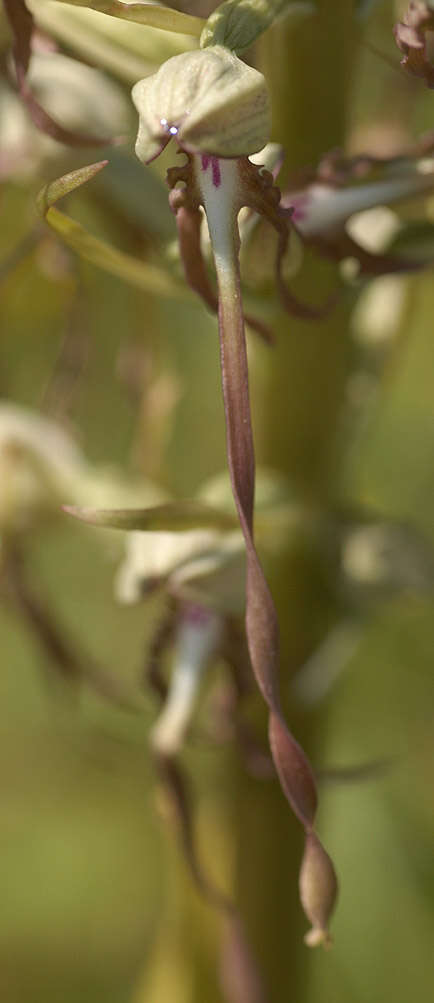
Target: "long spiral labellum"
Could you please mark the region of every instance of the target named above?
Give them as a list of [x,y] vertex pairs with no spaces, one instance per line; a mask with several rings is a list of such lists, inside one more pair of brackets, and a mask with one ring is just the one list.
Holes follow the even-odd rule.
[[317,804],[315,781],[311,767],[302,749],[289,730],[285,721],[280,700],[278,681],[279,633],[276,609],[255,547],[253,525],[255,478],[255,463],[249,393],[247,358],[238,261],[239,239],[237,220],[238,161],[223,161],[216,158],[196,158],[196,177],[206,214],[213,249],[219,294],[219,329],[222,384],[225,412],[228,462],[234,498],[246,546],[247,566],[246,591],[246,635],[252,667],[259,687],[269,709],[269,733],[271,752],[282,789],[306,832],[306,846],[301,873],[301,900],[306,913],[314,926],[305,941],[311,944],[328,941],[327,923],[335,901],[337,884],[333,864],[313,831]]

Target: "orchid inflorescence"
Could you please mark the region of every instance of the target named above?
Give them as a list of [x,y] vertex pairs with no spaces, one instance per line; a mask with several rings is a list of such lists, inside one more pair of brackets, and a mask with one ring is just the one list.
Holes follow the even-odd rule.
[[[230,521],[224,528],[208,506],[184,508],[174,532],[191,528],[194,539],[187,542],[187,567],[205,552],[236,559],[238,571],[245,558],[245,632],[251,667],[268,710],[271,756],[283,791],[305,832],[305,847],[300,876],[300,898],[312,928],[305,938],[309,945],[329,944],[329,921],[336,901],[337,881],[333,865],[316,832],[317,792],[312,766],[285,721],[279,690],[279,631],[275,606],[257,551],[254,530],[255,464],[249,393],[245,323],[268,338],[267,324],[243,310],[239,256],[240,238],[239,213],[247,208],[253,228],[270,224],[276,234],[275,279],[282,303],[289,313],[310,320],[334,308],[340,285],[322,308],[300,302],[285,281],[285,262],[292,238],[339,263],[351,257],[357,264],[357,280],[391,271],[407,271],[427,263],[395,253],[393,247],[375,254],[347,232],[348,219],[365,209],[432,191],[434,184],[430,141],[389,160],[361,157],[346,159],[338,150],[324,158],[316,170],[291,180],[283,195],[275,183],[275,174],[266,168],[271,112],[265,77],[237,56],[274,20],[292,6],[275,0],[259,5],[253,0],[227,0],[205,23],[168,9],[130,4],[126,17],[165,27],[200,35],[200,48],[173,56],[133,87],[132,97],[140,118],[135,153],[147,166],[172,142],[185,162],[168,169],[169,204],[176,218],[180,253],[187,282],[218,315],[222,388],[225,412],[228,467],[239,526]],[[228,617],[200,591],[181,593],[191,583],[188,572],[176,576],[182,562],[178,550],[174,566],[165,576],[177,614],[169,617],[177,638],[179,659],[157,723],[151,741],[160,769],[176,796],[190,846],[184,795],[176,758],[184,736],[204,664],[221,649]],[[40,211],[65,242],[94,262],[155,293],[155,273],[92,237],[53,208],[57,200],[95,175],[105,162],[75,171],[46,187],[39,198]],[[54,125],[32,96],[26,81],[33,24],[24,2],[5,4],[15,36],[15,59],[19,89],[37,123],[63,142],[73,139]],[[430,4],[412,3],[405,22],[395,31],[407,68],[433,84],[425,50],[425,31],[432,29],[434,16]],[[169,541],[158,540],[158,514],[150,522],[141,512],[103,513],[76,510],[87,521],[135,531],[130,563],[121,572],[123,599],[131,586],[131,561],[144,542],[143,531],[156,531],[157,565]],[[205,220],[211,246],[217,284],[215,291],[203,247]],[[104,3],[90,5],[122,17],[122,4]],[[170,508],[160,512],[163,533]],[[223,910],[233,918],[232,905],[223,899]],[[210,533],[206,545],[194,533]],[[94,142],[90,137],[74,137],[73,142]],[[192,871],[199,871],[190,845]]]

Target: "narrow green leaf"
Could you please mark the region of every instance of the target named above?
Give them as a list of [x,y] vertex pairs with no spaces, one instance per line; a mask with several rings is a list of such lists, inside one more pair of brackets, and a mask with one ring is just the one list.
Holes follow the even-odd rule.
[[49,225],[67,245],[84,259],[110,273],[154,295],[185,299],[193,297],[183,282],[154,265],[150,265],[116,249],[106,242],[92,235],[80,224],[74,221],[53,207],[57,200],[70,193],[95,176],[108,162],[102,161],[74,171],[44,186],[37,198],[37,206],[40,213]]
[[204,504],[194,500],[185,500],[180,502],[166,503],[153,507],[142,509],[116,509],[110,510],[65,506],[64,511],[82,521],[99,527],[125,530],[130,531],[155,531],[178,532],[199,529],[212,529],[226,531],[239,528],[236,516]]
[[154,2],[125,3],[118,0],[57,0],[59,2],[74,6],[85,7],[118,18],[135,22],[144,25],[182,34],[189,34],[195,36],[200,35],[205,23],[204,19],[190,15]]
[[108,164],[108,160],[104,160],[78,169],[48,183],[42,188],[37,197],[37,207],[42,216],[46,216],[48,209],[52,206],[59,200],[85,183],[90,180]]

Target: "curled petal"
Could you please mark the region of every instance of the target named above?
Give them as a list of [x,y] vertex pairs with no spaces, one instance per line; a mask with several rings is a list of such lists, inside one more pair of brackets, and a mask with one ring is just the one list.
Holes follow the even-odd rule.
[[427,52],[426,31],[434,31],[434,10],[426,3],[415,0],[410,4],[407,12],[402,22],[398,22],[394,29],[395,39],[399,48],[405,54],[400,64],[412,74],[423,79],[430,88],[434,88],[434,67],[429,60]]
[[341,261],[346,258],[353,258],[358,262],[360,275],[375,276],[405,273],[418,271],[432,262],[433,258],[432,251],[424,254],[423,250],[420,258],[388,253],[374,253],[364,248],[343,229],[328,240],[319,238],[311,241],[312,245],[325,256],[336,261]]
[[220,970],[221,982],[225,1000],[229,1003],[268,1003],[269,997],[266,991],[256,960],[246,936],[246,933],[238,915],[234,913],[228,918],[225,937],[222,946]]
[[[210,283],[203,255],[201,249],[200,236],[202,221],[200,210],[180,205],[178,209],[175,208],[180,252],[186,279],[191,288],[199,295],[212,312],[217,313],[218,309],[218,298]],[[175,200],[171,198],[171,205],[174,206]],[[178,190],[171,194],[178,195]]]
[[239,160],[240,191],[243,195],[239,205],[247,205],[265,218],[278,233],[278,247],[276,263],[276,278],[279,291],[284,307],[293,315],[306,320],[315,320],[325,318],[336,303],[337,293],[332,294],[322,307],[313,307],[298,300],[287,287],[283,277],[283,264],[290,236],[290,223],[293,209],[282,206],[280,189],[274,185],[274,177],[270,172],[262,169],[246,157]]
[[[202,216],[198,208],[188,207],[183,204],[183,192],[178,189],[171,192],[170,203],[176,214],[180,253],[184,268],[185,277],[191,288],[198,294],[213,313],[218,314],[218,297],[209,280],[206,264],[202,251],[200,237],[202,222]],[[273,337],[268,327],[257,318],[249,314],[245,314],[245,322],[268,344],[273,343]]]
[[287,231],[280,231],[278,251],[276,266],[276,273],[277,283],[281,299],[284,306],[287,311],[300,319],[311,320],[320,320],[326,318],[336,304],[338,296],[338,292],[333,292],[322,306],[318,307],[313,307],[309,304],[301,302],[290,290],[284,280],[283,273],[283,263],[288,244],[289,235]]
[[33,122],[40,130],[59,142],[67,145],[79,147],[109,145],[114,141],[109,138],[104,138],[84,135],[66,129],[56,122],[40,104],[31,89],[27,81],[27,73],[29,66],[31,54],[31,43],[34,26],[33,16],[27,8],[24,0],[5,0],[5,8],[14,38],[13,51],[17,82],[19,92]]

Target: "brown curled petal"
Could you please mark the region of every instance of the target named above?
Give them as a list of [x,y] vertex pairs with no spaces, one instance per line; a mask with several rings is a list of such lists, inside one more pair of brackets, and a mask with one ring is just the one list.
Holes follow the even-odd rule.
[[[176,189],[170,194],[170,204],[176,215],[180,253],[183,264],[185,277],[192,290],[197,293],[212,312],[218,314],[218,298],[211,285],[202,251],[200,237],[202,217],[199,209],[179,204],[183,196],[183,192]],[[273,337],[268,327],[258,319],[249,314],[245,314],[245,322],[268,344],[273,344]]]
[[242,920],[233,903],[205,874],[198,855],[194,833],[191,798],[186,778],[175,758],[156,754],[154,758],[156,770],[165,791],[169,799],[177,822],[185,860],[197,889],[212,908],[224,918],[226,926],[221,955],[221,981],[225,1000],[229,1003],[267,1003],[268,998],[257,962],[246,936]]
[[168,607],[151,639],[146,655],[142,678],[145,685],[151,688],[161,704],[167,699],[168,686],[163,674],[162,667],[163,656],[173,637],[174,632],[176,609],[174,603],[168,599]]
[[311,767],[301,747],[289,731],[282,717],[279,713],[272,711],[270,715],[269,726],[269,736],[272,755],[282,788],[294,812],[304,827],[310,829],[314,824],[317,806],[317,796],[314,775]]
[[42,650],[64,681],[77,683],[88,682],[96,692],[115,705],[129,711],[134,711],[136,707],[129,693],[117,679],[106,674],[105,670],[84,652],[75,649],[63,628],[56,620],[50,608],[42,601],[39,589],[35,590],[32,585],[28,582],[22,554],[16,547],[9,544],[2,552],[2,565],[8,591],[16,606]]
[[394,29],[395,38],[398,48],[405,54],[400,64],[411,74],[425,80],[428,87],[434,88],[434,67],[428,58],[426,38],[426,31],[434,31],[434,12],[423,0],[412,0],[403,21],[397,23]]
[[322,307],[314,307],[300,302],[290,291],[285,284],[282,272],[284,259],[288,246],[290,232],[289,228],[293,211],[291,207],[282,206],[280,189],[274,185],[273,175],[267,171],[263,171],[247,158],[242,158],[239,162],[240,188],[243,193],[243,203],[264,217],[278,233],[278,247],[276,265],[276,278],[279,291],[285,309],[294,316],[308,320],[320,320],[325,318],[333,308],[337,300],[337,293],[333,293]]
[[91,146],[104,146],[114,143],[112,139],[85,135],[65,129],[52,118],[39,103],[28,84],[26,78],[31,55],[31,41],[34,28],[34,21],[32,15],[26,6],[24,0],[4,0],[5,10],[14,37],[13,52],[18,90],[33,122],[38,129],[47,134],[52,138],[66,145],[82,147]]
[[284,280],[282,272],[283,260],[287,249],[289,236],[287,231],[285,234],[282,230],[279,234],[279,242],[276,266],[276,279],[279,292],[284,308],[292,315],[300,319],[309,320],[323,320],[328,316],[335,306],[338,300],[339,292],[333,292],[322,306],[318,307],[313,307],[300,301],[289,289]]
[[13,54],[16,67],[17,76],[19,81],[26,75],[30,61],[31,49],[31,39],[34,26],[34,21],[30,12],[27,8],[24,0],[4,0],[4,5],[6,13],[13,35]]
[[[199,209],[188,208],[181,205],[176,211],[176,220],[178,232],[179,247],[186,280],[190,286],[202,299],[212,312],[217,313],[218,309],[218,298],[212,287],[208,277],[205,261],[202,254],[200,237],[202,217]],[[173,194],[178,195],[177,190]],[[173,205],[173,198],[170,205]]]
[[226,913],[232,913],[232,903],[208,878],[204,873],[198,856],[194,834],[191,799],[189,788],[185,777],[180,766],[174,757],[154,752],[154,761],[157,774],[170,801],[178,826],[180,839],[185,859],[191,875],[198,889],[210,905]]
[[360,274],[374,276],[399,273],[416,272],[430,263],[431,259],[424,261],[419,261],[390,254],[375,254],[365,249],[345,231],[335,234],[332,239],[316,238],[309,241],[321,254],[335,261],[341,261],[346,258],[355,258],[360,265]]
[[306,835],[305,851],[302,862],[299,881],[300,897],[306,915],[312,925],[312,929],[305,935],[305,943],[309,946],[316,946],[320,944],[330,945],[331,939],[328,930],[329,921],[335,905],[338,888],[336,874],[331,860],[315,833],[311,832]]
[[262,338],[262,339],[267,345],[272,346],[275,342],[274,335],[267,325],[249,313],[245,313],[244,318],[247,325],[254,332]]
[[268,1003],[268,996],[265,990],[261,974],[239,917],[237,914],[233,914],[228,920],[222,947],[220,966],[220,978],[225,1000],[229,1003]]
[[71,131],[58,124],[40,104],[28,85],[26,80],[22,79],[19,88],[20,95],[26,107],[32,121],[38,129],[60,143],[73,147],[89,147],[113,145],[118,140],[107,137],[103,138]]

